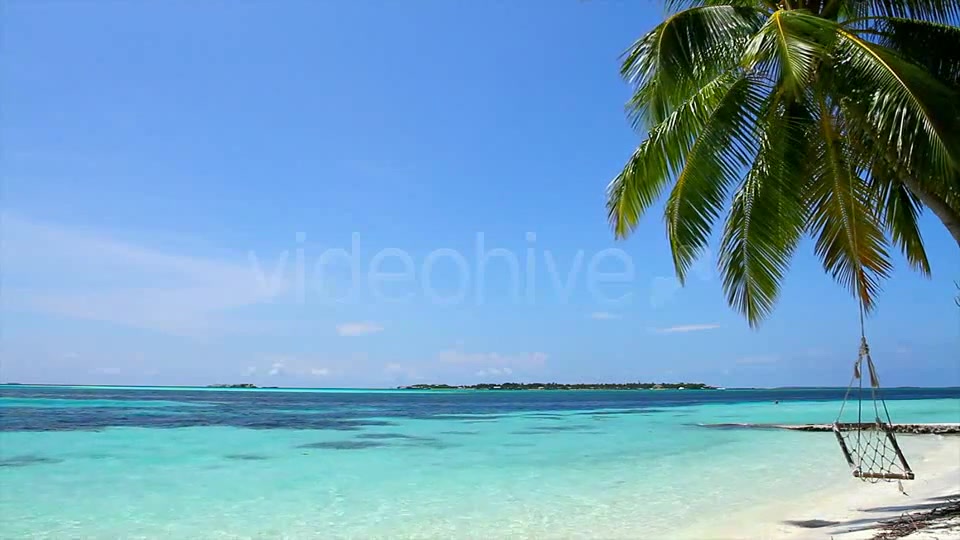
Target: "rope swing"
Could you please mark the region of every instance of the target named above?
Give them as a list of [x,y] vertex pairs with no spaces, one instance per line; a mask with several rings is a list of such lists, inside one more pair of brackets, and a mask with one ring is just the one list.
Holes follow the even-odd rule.
[[[897,481],[902,492],[901,480],[913,480],[915,476],[902,453],[895,436],[892,422],[885,402],[880,395],[880,384],[865,335],[864,326],[864,305],[860,301],[860,323],[861,337],[858,357],[854,365],[853,373],[833,429],[846,460],[851,468],[854,477],[872,483]],[[841,422],[845,407],[855,388],[857,393],[857,423]],[[868,388],[864,390],[864,363],[868,377]],[[864,414],[873,415],[873,421],[864,422]],[[867,400],[867,411],[863,410]]]

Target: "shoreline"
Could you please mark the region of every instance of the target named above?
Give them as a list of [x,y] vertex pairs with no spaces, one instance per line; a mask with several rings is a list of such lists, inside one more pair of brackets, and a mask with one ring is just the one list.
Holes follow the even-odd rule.
[[[772,424],[754,423],[719,423],[717,424],[700,424],[701,427],[719,429],[774,429],[804,432],[834,432],[834,424]],[[960,423],[897,423],[889,425],[890,431],[899,434],[928,435],[960,434]],[[859,424],[866,430],[876,429],[876,423]],[[854,423],[842,423],[842,427],[848,429],[858,425]]]
[[[795,498],[759,506],[733,514],[721,521],[681,528],[679,538],[707,538],[729,540],[791,539],[796,540],[830,539],[841,540],[870,540],[901,519],[905,522],[916,518],[915,514],[922,514],[960,499],[960,437],[937,435],[902,435],[899,439],[917,475],[917,479],[902,482],[906,495],[899,492],[896,482],[867,483],[850,477],[848,481]],[[936,533],[945,539],[944,532],[960,535],[960,520],[949,517],[945,524],[956,529],[919,530],[899,537],[920,540],[936,537],[927,535]]]

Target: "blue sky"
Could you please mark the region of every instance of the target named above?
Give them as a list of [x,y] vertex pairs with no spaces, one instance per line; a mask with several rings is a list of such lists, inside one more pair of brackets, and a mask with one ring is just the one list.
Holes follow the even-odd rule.
[[[605,221],[604,188],[639,140],[622,115],[628,89],[618,76],[618,55],[663,14],[656,2],[269,2],[14,2],[3,3],[2,77],[2,380],[27,382],[130,384],[204,384],[227,382],[306,386],[388,386],[417,382],[695,380],[724,385],[841,385],[847,382],[858,344],[856,303],[823,273],[809,243],[802,246],[775,314],[756,331],[726,305],[712,257],[703,261],[684,289],[676,284],[658,208],[629,240],[615,243]],[[882,380],[887,385],[960,385],[960,310],[950,300],[960,273],[960,254],[939,223],[925,215],[923,225],[935,274],[931,280],[912,274],[900,260],[867,327]]]

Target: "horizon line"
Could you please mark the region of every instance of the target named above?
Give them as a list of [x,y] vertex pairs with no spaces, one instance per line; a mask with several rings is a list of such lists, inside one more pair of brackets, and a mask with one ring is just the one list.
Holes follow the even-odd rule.
[[[825,389],[845,389],[845,386],[812,386],[806,385],[790,386],[714,386],[707,383],[685,381],[679,382],[649,382],[637,381],[615,382],[583,382],[565,383],[553,381],[547,382],[508,382],[483,382],[467,384],[429,383],[416,383],[398,386],[368,387],[346,387],[256,386],[252,388],[235,388],[213,385],[148,385],[126,384],[88,384],[66,383],[30,383],[8,382],[0,383],[0,387],[58,387],[91,388],[148,389],[189,389],[247,391],[268,390],[386,390],[411,389],[410,387],[421,384],[431,386],[446,384],[452,388],[481,385],[525,384],[530,385],[536,384],[589,385],[648,384],[702,384],[711,386],[711,390],[770,390]],[[883,387],[887,390],[896,389],[960,389],[960,385],[944,386],[930,386],[904,385]],[[699,391],[693,389],[683,391]],[[246,383],[230,383],[234,384],[248,384]]]

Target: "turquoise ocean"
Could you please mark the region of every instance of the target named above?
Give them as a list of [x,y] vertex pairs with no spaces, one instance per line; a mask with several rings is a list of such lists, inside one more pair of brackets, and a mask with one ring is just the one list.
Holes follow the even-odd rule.
[[[119,538],[665,538],[678,528],[845,482],[854,482],[832,434],[737,427],[742,423],[831,423],[837,416],[843,389],[628,391],[215,390],[182,388],[0,386],[0,538]],[[889,389],[883,394],[894,422],[960,422],[960,388],[942,389]],[[914,443],[906,436],[902,442],[909,459]],[[856,419],[855,402],[843,419]]]

